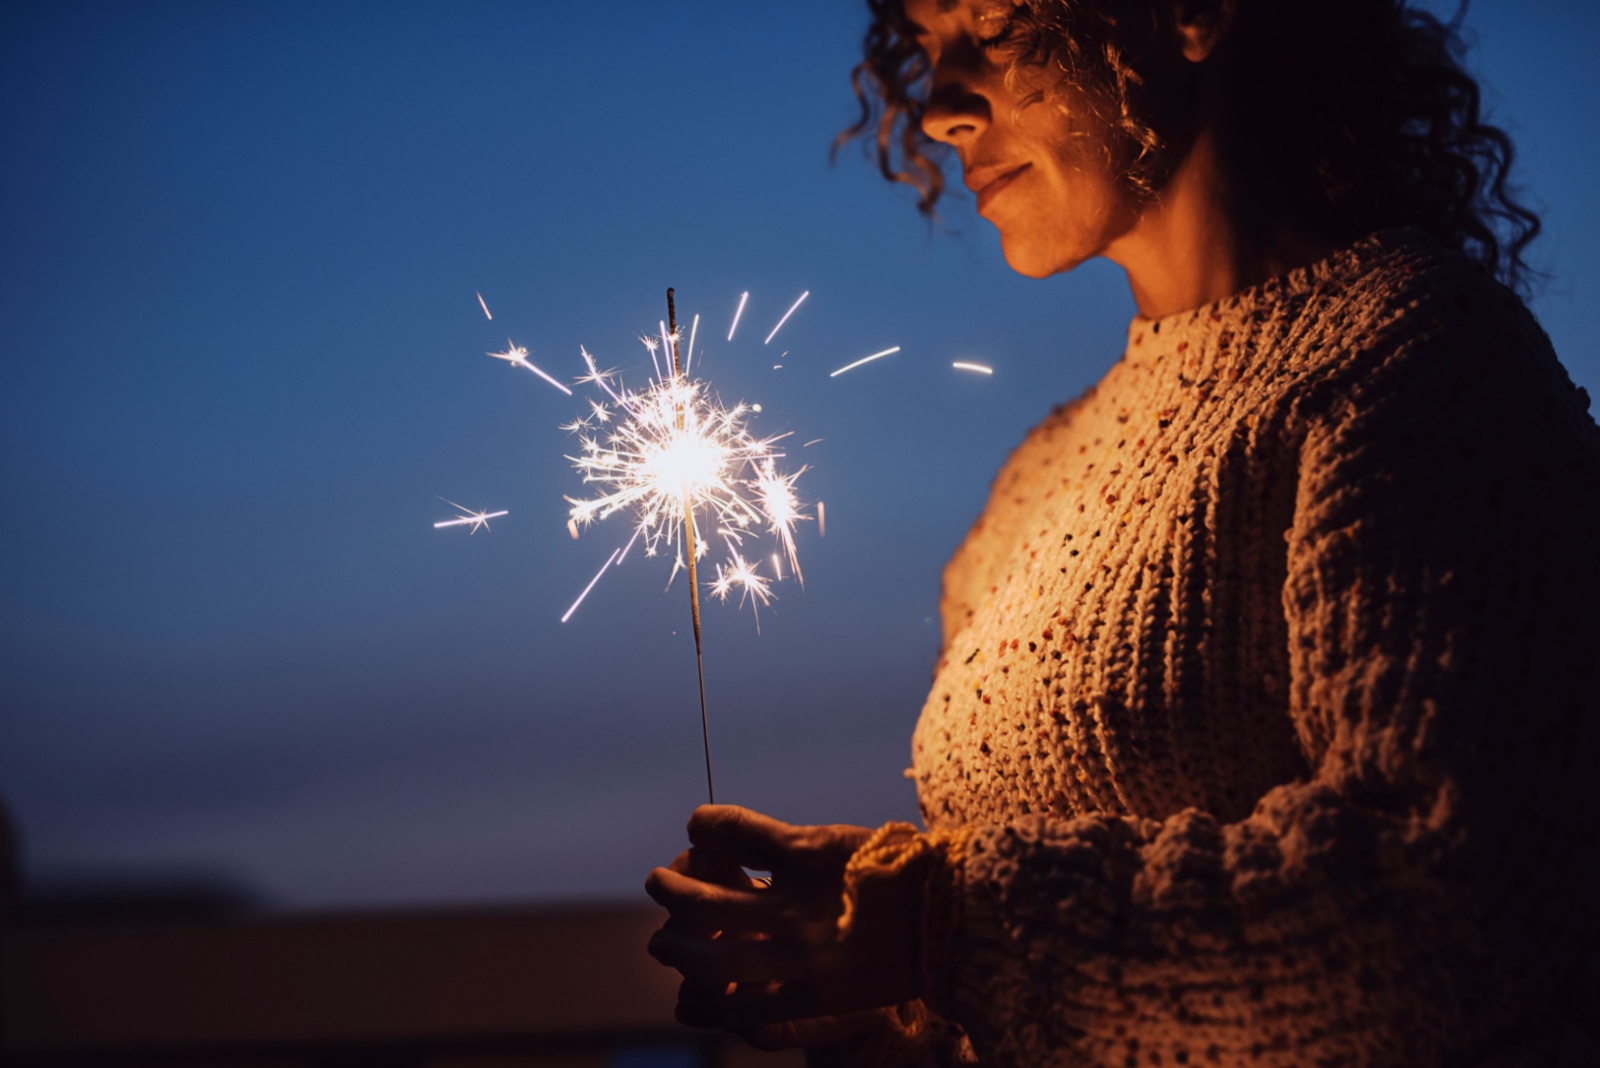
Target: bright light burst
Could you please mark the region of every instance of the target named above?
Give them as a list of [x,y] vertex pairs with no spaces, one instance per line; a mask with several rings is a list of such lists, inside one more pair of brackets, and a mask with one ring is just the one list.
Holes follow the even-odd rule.
[[695,558],[706,557],[713,532],[720,537],[729,552],[708,589],[723,600],[735,590],[754,606],[768,604],[781,573],[766,577],[740,554],[747,542],[771,536],[797,579],[801,578],[794,538],[795,524],[810,519],[793,488],[805,467],[788,474],[779,469],[786,434],[758,439],[747,425],[760,406],[741,404],[725,407],[702,381],[671,373],[671,348],[678,339],[663,329],[661,335],[641,338],[653,356],[665,346],[665,372],[638,393],[623,386],[615,371],[602,371],[593,355],[580,348],[588,373],[578,381],[594,385],[606,395],[588,413],[565,427],[579,435],[579,454],[567,457],[597,493],[587,498],[568,497],[570,525],[577,530],[622,512],[632,516],[634,540],[642,542],[647,557],[669,551],[676,557],[672,578],[684,565],[685,522],[693,523]]

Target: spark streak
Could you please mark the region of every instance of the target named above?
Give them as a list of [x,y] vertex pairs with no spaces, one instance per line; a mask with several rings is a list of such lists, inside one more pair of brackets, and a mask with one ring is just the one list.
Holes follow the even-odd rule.
[[536,366],[530,363],[526,363],[525,366],[546,381],[568,395],[572,395],[571,389]]
[[727,340],[731,342],[743,311],[745,307],[749,295],[748,290],[742,294],[734,315]]
[[619,550],[614,549],[606,562],[595,575],[562,617],[559,621],[565,624],[594,587],[619,554]]
[[469,533],[475,534],[479,528],[490,529],[488,520],[508,515],[508,511],[489,512],[485,510],[476,512],[448,499],[439,498],[459,510],[462,514],[447,520],[435,522],[432,527],[439,529],[460,526],[471,526]]
[[494,358],[503,360],[514,366],[522,367],[534,373],[569,396],[573,395],[572,390],[562,383],[531,363],[527,358],[528,351],[525,347],[516,345],[508,340],[508,350],[502,353],[492,352],[485,353]]
[[809,289],[801,295],[776,324],[763,343],[764,344],[770,343],[772,339],[788,319],[800,305],[809,295]]
[[486,318],[492,321],[492,316],[480,292],[475,294],[486,316]]
[[691,366],[699,318],[697,313],[693,318],[687,351],[684,360],[684,373],[688,374]]
[[952,367],[956,369],[980,373],[987,375],[992,375],[993,371],[992,367],[977,363],[962,361],[956,361],[952,363]]
[[831,373],[829,377],[835,377],[862,365],[900,351],[900,346],[895,346],[888,349],[870,355],[846,365]]

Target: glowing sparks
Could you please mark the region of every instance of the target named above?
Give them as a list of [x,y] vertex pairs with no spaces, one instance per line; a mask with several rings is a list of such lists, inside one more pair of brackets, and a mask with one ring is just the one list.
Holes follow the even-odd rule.
[[546,381],[569,396],[572,395],[572,390],[564,384],[554,378],[536,366],[530,363],[526,363],[525,366]]
[[572,395],[571,389],[527,360],[528,351],[525,347],[514,344],[508,340],[508,348],[506,352],[491,352],[485,353],[494,358],[506,361],[511,365],[527,369],[568,395]]
[[819,537],[825,537],[825,515],[824,502],[818,500],[816,507],[816,518],[818,526],[818,533]]
[[469,534],[475,534],[480,527],[486,530],[490,529],[488,520],[510,514],[505,510],[490,512],[486,510],[474,511],[448,499],[440,498],[455,508],[462,514],[450,519],[433,523],[435,529],[463,526],[470,526]]
[[[770,536],[794,577],[802,581],[793,533],[797,523],[810,519],[794,490],[804,467],[789,474],[779,470],[785,434],[758,439],[747,426],[760,405],[723,406],[701,381],[668,373],[637,393],[612,380],[615,372],[600,372],[593,356],[581,349],[589,373],[579,381],[596,383],[606,393],[610,404],[591,401],[591,413],[567,426],[579,435],[579,453],[568,457],[587,483],[596,484],[599,492],[588,498],[568,497],[570,529],[579,529],[624,511],[632,517],[634,540],[641,542],[648,558],[670,551],[675,562],[668,584],[684,564],[685,521],[693,524],[696,559],[708,555],[710,532],[719,535],[729,551],[708,588],[723,599],[737,589],[741,600],[764,606],[772,599],[771,582],[741,555],[748,541]],[[664,326],[660,336],[640,339],[652,350],[665,338],[669,352],[673,338]]]
[[481,293],[475,293],[486,318],[492,321],[492,316]]
[[785,313],[780,319],[766,338],[763,344],[768,344],[801,304],[806,300],[809,295],[809,289],[803,293]]
[[694,348],[696,338],[699,319],[699,315],[697,314],[693,317],[688,345],[683,364],[685,374],[688,374],[691,367]]
[[749,294],[747,291],[742,294],[735,312],[727,339],[730,343],[733,340],[734,334],[747,302]]
[[986,365],[964,361],[954,361],[951,366],[955,369],[979,373],[986,375],[993,375],[993,368]]
[[768,532],[778,543],[789,562],[791,571],[803,587],[804,583],[793,537],[795,523],[805,517],[793,485],[808,468],[802,467],[790,474],[779,474],[770,458],[763,461],[754,487],[760,504],[760,509],[768,524]]
[[606,562],[595,575],[562,617],[559,622],[566,623],[598,582],[605,572],[617,558],[621,550],[613,550],[610,556]]
[[865,364],[901,351],[899,346],[894,346],[855,361],[842,367],[835,371],[831,372],[830,377],[836,377],[846,372]]
[[725,601],[734,590],[739,591],[741,608],[748,599],[754,606],[768,606],[773,596],[770,590],[770,581],[763,576],[734,549],[730,548],[730,558],[726,564],[718,563],[716,567],[716,579],[709,584],[710,592],[720,600]]

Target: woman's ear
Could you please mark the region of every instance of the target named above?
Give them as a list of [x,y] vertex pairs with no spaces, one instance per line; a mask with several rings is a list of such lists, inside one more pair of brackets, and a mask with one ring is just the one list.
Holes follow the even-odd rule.
[[1184,58],[1191,63],[1201,63],[1211,56],[1229,28],[1236,6],[1235,0],[1173,0],[1169,8],[1173,27],[1177,35]]

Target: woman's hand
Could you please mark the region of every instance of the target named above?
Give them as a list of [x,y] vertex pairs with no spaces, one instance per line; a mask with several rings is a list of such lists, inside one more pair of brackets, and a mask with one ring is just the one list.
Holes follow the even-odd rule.
[[[917,997],[917,938],[924,871],[919,865],[861,881],[849,930],[840,932],[845,864],[874,831],[847,825],[793,826],[737,806],[700,806],[688,822],[691,848],[668,867],[653,870],[646,891],[671,914],[667,924],[650,940],[651,955],[684,973],[678,1004],[678,1019],[692,1026],[728,1028],[767,1048],[837,1042],[866,1030],[881,1019],[873,1010]],[[770,887],[749,879],[743,868],[772,872]]]

